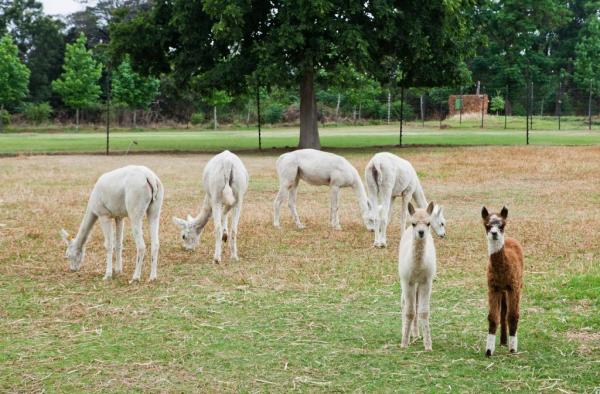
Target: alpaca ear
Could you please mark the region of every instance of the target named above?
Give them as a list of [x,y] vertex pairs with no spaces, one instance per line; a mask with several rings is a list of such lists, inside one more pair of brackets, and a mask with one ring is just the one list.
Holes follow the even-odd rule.
[[485,220],[489,217],[489,213],[486,207],[484,206],[482,209],[481,214],[483,219]]
[[507,219],[508,214],[508,210],[504,205],[500,213],[501,217],[505,220]]
[[185,227],[186,223],[186,221],[182,219],[175,217],[172,218],[173,223],[177,225],[182,228]]
[[433,212],[435,205],[433,201],[431,201],[427,207],[427,210],[426,210],[429,215],[431,215]]
[[60,230],[60,235],[63,241],[68,245],[71,238],[70,237],[67,231],[63,229]]
[[415,211],[415,209],[412,204],[412,203],[409,202],[408,205],[408,211],[411,216],[414,215]]
[[193,218],[191,214],[188,214],[187,217],[187,221],[189,222],[193,221]]

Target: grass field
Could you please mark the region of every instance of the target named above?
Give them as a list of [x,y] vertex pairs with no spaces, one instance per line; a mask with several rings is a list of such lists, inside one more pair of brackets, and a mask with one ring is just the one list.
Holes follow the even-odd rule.
[[[210,155],[64,156],[27,156],[0,158],[0,391],[121,392],[125,391],[216,392],[356,391],[361,392],[598,392],[600,388],[600,209],[600,147],[427,147],[393,150],[415,164],[428,197],[445,205],[448,237],[436,240],[439,273],[433,287],[431,322],[434,352],[424,353],[420,340],[401,350],[399,286],[397,274],[398,219],[390,228],[387,250],[372,249],[372,235],[363,228],[352,191],[341,192],[341,232],[327,228],[328,189],[300,185],[297,207],[307,229],[295,230],[287,209],[282,213],[282,230],[271,227],[271,203],[277,189],[273,154],[248,153],[241,156],[252,175],[240,226],[240,263],[229,262],[226,251],[223,264],[212,265],[213,239],[210,223],[196,252],[183,251],[170,216],[195,212],[201,200],[200,173]],[[86,259],[79,273],[69,273],[58,229],[77,230],[92,184],[101,173],[128,163],[148,164],[161,177],[166,189],[161,225],[161,245],[158,282],[129,285],[135,250],[127,224],[125,242],[125,273],[108,282],[102,281],[105,253],[97,225],[88,244]],[[486,333],[486,244],[479,214],[483,203],[495,210],[505,203],[510,209],[507,233],[521,240],[525,249],[525,284],[519,331],[519,353],[511,356],[503,346],[492,359],[483,356]],[[349,151],[346,156],[361,172],[375,150]],[[150,264],[147,259],[142,278],[147,279]]]
[[[254,150],[258,148],[258,138],[256,130],[218,130],[220,131],[171,129],[128,131],[120,129],[110,134],[110,148],[112,152],[125,152],[129,149],[133,152],[211,152],[225,149],[240,150]],[[437,122],[427,122],[424,127],[419,124],[412,123],[406,126],[403,135],[403,144],[410,145],[524,145],[526,141],[525,133],[523,129],[504,130],[496,118],[490,128],[480,129],[476,120],[465,120],[460,126],[456,120],[446,122],[451,128],[439,129]],[[80,132],[69,131],[65,132],[54,129],[49,132],[39,127],[25,132],[13,132],[0,134],[0,154],[71,153],[103,153],[106,148],[106,135],[99,129],[93,130],[85,129]],[[325,148],[354,148],[380,146],[392,146],[399,143],[399,124],[392,125],[325,127],[320,128],[321,142]],[[564,130],[542,129],[541,127],[530,132],[530,143],[538,145],[585,145],[600,144],[600,130],[589,131],[578,129]],[[262,131],[262,145],[263,149],[294,147],[298,145],[298,128],[269,128]],[[510,119],[514,124],[519,122],[515,119]],[[547,122],[546,126],[550,127],[551,123]]]

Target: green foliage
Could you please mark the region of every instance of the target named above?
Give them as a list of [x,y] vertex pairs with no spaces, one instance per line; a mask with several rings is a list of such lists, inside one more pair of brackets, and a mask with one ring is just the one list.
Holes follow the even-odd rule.
[[49,103],[45,102],[37,104],[30,103],[25,106],[23,110],[26,119],[31,123],[40,124],[48,121],[53,112],[52,108]]
[[591,82],[595,93],[600,92],[600,62],[597,60],[600,59],[600,21],[595,13],[594,14],[586,20],[583,28],[580,34],[580,39],[575,49],[576,57],[574,63],[574,79],[580,88],[588,90]]
[[497,113],[504,110],[505,106],[505,102],[503,97],[497,91],[496,96],[492,97],[490,104],[490,110]]
[[265,122],[273,124],[276,123],[281,122],[283,118],[283,114],[286,108],[281,104],[277,103],[272,103],[265,108],[263,118]]
[[204,113],[200,112],[195,112],[191,115],[190,122],[193,125],[198,125],[203,123],[205,118]]
[[14,44],[11,36],[7,34],[0,39],[0,108],[7,107],[13,107],[17,105],[24,99],[28,92],[28,85],[30,74],[29,70],[19,59],[17,46]]
[[67,45],[66,49],[65,60],[63,67],[63,72],[60,78],[52,83],[53,90],[57,92],[65,103],[70,107],[78,109],[91,107],[97,102],[101,91],[98,81],[101,75],[102,70],[102,66],[92,58],[92,52],[86,49],[86,38],[82,33],[75,43]]
[[4,109],[0,109],[0,130],[3,125],[9,125],[11,122],[11,117],[10,113],[6,110]]
[[129,56],[127,56],[119,66],[113,75],[112,80],[112,90],[113,98],[116,102],[125,106],[131,109],[147,109],[156,97],[158,93],[160,82],[157,78],[149,77],[144,77],[132,70]]
[[222,90],[213,90],[211,94],[206,97],[205,98],[206,103],[211,106],[215,106],[218,107],[229,103],[234,99],[226,91]]

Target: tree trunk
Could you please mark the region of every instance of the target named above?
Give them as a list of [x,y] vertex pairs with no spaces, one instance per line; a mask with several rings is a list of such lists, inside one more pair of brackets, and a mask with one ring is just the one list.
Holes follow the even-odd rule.
[[314,86],[314,70],[311,69],[304,72],[304,74],[300,84],[300,129],[299,148],[310,148],[319,149],[321,148],[318,130],[316,100]]
[[0,132],[4,131],[3,130],[3,118],[2,118],[4,111],[4,105],[0,105]]
[[392,92],[388,91],[387,104],[387,124],[391,123],[390,122],[391,112],[391,93]]
[[356,105],[354,105],[353,110],[353,124],[356,124],[357,114],[357,109]]
[[362,109],[362,103],[359,103],[358,112],[358,117],[359,121],[362,121],[361,113]]
[[137,128],[137,122],[136,115],[137,113],[135,109],[133,109],[133,113],[132,117],[133,127],[134,129]]
[[[421,120],[423,124],[424,122],[424,94],[421,94],[420,97],[420,110]],[[462,103],[461,104],[462,106]]]
[[252,104],[250,100],[248,103],[248,109],[247,113],[246,126],[249,126],[250,120],[251,110],[251,106]]
[[335,115],[336,123],[339,119],[339,112],[341,101],[341,93],[338,93],[337,98],[336,110]]
[[218,127],[217,112],[217,108],[215,105],[213,108],[214,124],[213,122],[214,128],[215,131]]
[[79,123],[80,111],[78,107],[76,110],[76,130],[79,131]]

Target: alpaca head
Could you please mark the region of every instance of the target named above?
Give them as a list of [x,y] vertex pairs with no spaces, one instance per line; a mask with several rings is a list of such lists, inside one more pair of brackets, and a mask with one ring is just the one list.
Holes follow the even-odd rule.
[[367,229],[372,232],[374,231],[376,226],[377,220],[378,211],[381,207],[372,206],[370,201],[368,199],[367,202],[367,208],[366,212],[363,213],[363,221]]
[[431,226],[437,235],[441,238],[445,237],[446,231],[446,227],[445,229],[446,222],[445,218],[443,214],[443,207],[439,205],[435,205],[431,217]]
[[434,209],[435,204],[432,202],[430,202],[426,209],[418,208],[420,209],[415,209],[411,203],[408,204],[408,209],[410,216],[409,221],[412,226],[414,239],[418,240],[422,240],[426,238],[430,231],[432,216]]
[[483,207],[481,213],[488,243],[488,248],[491,255],[503,248],[504,242],[504,230],[508,213],[508,209],[504,206],[500,213],[496,213],[490,214],[485,206]]
[[186,250],[193,250],[198,242],[201,234],[201,230],[192,216],[188,214],[187,219],[181,219],[173,216],[173,221],[176,225],[180,227],[181,231],[181,237],[183,245]]
[[65,253],[65,256],[69,262],[70,270],[73,271],[78,271],[83,261],[85,252],[83,248],[78,248],[73,237],[68,234],[66,230],[61,229],[60,234],[63,240],[67,245],[67,249]]

